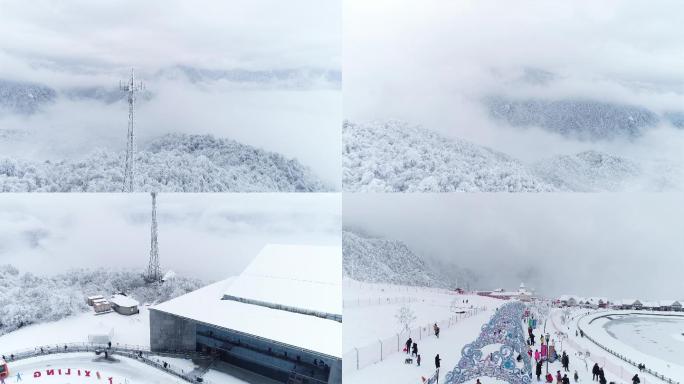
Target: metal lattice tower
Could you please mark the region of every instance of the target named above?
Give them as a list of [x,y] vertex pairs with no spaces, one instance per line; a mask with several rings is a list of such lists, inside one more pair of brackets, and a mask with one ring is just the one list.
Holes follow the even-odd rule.
[[129,114],[125,160],[124,171],[123,192],[133,192],[134,178],[135,173],[134,166],[134,156],[136,151],[135,142],[134,122],[136,93],[144,90],[144,86],[142,82],[135,84],[134,71],[132,68],[130,79],[126,84],[120,83],[120,90],[128,94]]
[[159,262],[158,241],[157,237],[158,233],[156,209],[156,192],[151,192],[152,200],[152,209],[151,232],[151,239],[150,256],[147,270],[144,278],[148,283],[161,282],[162,278],[161,270]]

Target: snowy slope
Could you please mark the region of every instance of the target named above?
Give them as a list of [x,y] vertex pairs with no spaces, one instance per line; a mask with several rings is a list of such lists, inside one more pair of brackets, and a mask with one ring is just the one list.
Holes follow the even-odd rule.
[[595,151],[587,151],[572,155],[561,155],[541,161],[533,165],[533,170],[542,178],[560,190],[579,192],[619,191],[629,189],[628,184],[642,174],[640,167],[635,163],[627,159]]
[[[230,140],[215,138],[210,135],[167,134],[150,142],[137,153],[136,171],[137,176],[135,189],[139,191],[154,190],[172,192],[286,192],[325,191],[329,189],[307,168],[294,159],[287,159],[280,154],[269,152]],[[93,152],[83,159],[70,159],[58,162],[39,162],[10,159],[0,159],[0,192],[121,192],[123,173],[123,153],[100,150]]]
[[40,84],[0,79],[0,113],[5,112],[29,115],[34,113],[44,106],[54,102],[57,97],[57,92],[51,88]]
[[358,124],[348,121],[343,124],[342,134],[344,146],[343,151],[343,187],[345,191],[356,192],[446,192],[450,191],[525,192],[551,191],[555,188],[538,177],[518,161],[502,153],[461,140],[449,140],[427,130],[396,121],[381,123]]
[[506,122],[514,127],[538,126],[546,130],[568,137],[584,140],[599,140],[620,137],[634,138],[639,136],[647,129],[655,126],[659,120],[658,115],[644,107],[588,100],[575,100],[569,99],[563,100],[521,99],[512,99],[500,96],[492,96],[484,99],[484,103],[492,117]]
[[420,257],[412,252],[405,244],[400,241],[366,237],[345,229],[342,233],[343,261],[343,268],[344,276],[355,280],[374,283],[388,283],[412,286],[441,287],[445,288],[449,286],[449,282],[444,280],[431,270],[427,263]]

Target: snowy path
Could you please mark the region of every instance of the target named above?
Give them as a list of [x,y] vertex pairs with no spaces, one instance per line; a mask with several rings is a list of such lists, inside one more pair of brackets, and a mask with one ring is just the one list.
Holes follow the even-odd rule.
[[414,384],[422,382],[421,377],[429,378],[435,372],[434,358],[436,354],[440,354],[441,361],[440,381],[444,379],[445,374],[456,365],[461,356],[461,350],[464,345],[473,341],[477,336],[483,323],[491,317],[493,310],[490,309],[472,317],[461,320],[456,326],[448,329],[443,329],[438,340],[434,335],[418,340],[418,348],[423,360],[419,368],[415,363],[415,358],[413,364],[403,364],[407,355],[403,353],[396,353],[389,356],[383,361],[357,371],[345,371],[344,383],[373,383]]

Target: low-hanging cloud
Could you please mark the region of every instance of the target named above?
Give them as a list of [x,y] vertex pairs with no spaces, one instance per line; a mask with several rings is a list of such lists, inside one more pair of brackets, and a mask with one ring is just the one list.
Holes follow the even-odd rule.
[[[158,214],[160,261],[163,269],[208,280],[215,280],[238,274],[266,243],[279,243],[340,245],[340,198],[337,194],[158,194]],[[1,194],[0,200],[0,264],[13,264],[21,270],[41,274],[59,273],[72,268],[112,268],[145,269],[149,255],[151,198],[148,194]]]
[[[345,2],[344,35],[344,118],[358,121],[399,119],[418,124],[452,138],[461,138],[499,150],[529,163],[560,154],[572,154],[591,149],[624,156],[652,167],[664,159],[681,167],[684,161],[681,151],[672,150],[672,142],[679,148],[684,144],[684,130],[675,128],[665,120],[636,140],[617,139],[600,142],[574,140],[534,127],[521,129],[493,120],[482,102],[483,98],[494,95],[523,100],[587,100],[645,107],[658,114],[673,110],[681,110],[684,103],[684,35],[680,34],[679,18],[684,6],[681,2],[666,0],[646,4],[638,1],[552,1],[548,2],[522,1],[503,4],[498,1],[381,1],[369,2],[349,0]],[[530,81],[529,73],[549,75],[537,81]]]
[[[119,81],[127,78],[134,66],[139,79],[145,82],[151,98],[140,102],[137,111],[139,143],[165,133],[213,134],[297,159],[329,185],[340,187],[340,156],[332,156],[340,147],[341,94],[339,77],[341,62],[341,8],[339,3],[302,0],[286,3],[270,0],[229,2],[198,1],[192,4],[179,1],[156,1],[147,3],[106,1],[97,3],[76,0],[64,2],[36,2],[0,1],[0,34],[13,37],[0,41],[0,79],[44,85],[57,91],[57,99],[40,106],[37,113],[26,115],[0,112],[0,152],[5,156],[41,160],[80,157],[98,147],[116,150],[124,148],[128,110],[124,99],[114,103],[68,96],[76,88],[99,87],[108,91],[116,90]],[[235,71],[245,78],[208,78],[205,82],[192,80],[183,69],[213,75]],[[284,80],[278,76],[284,73],[293,77]]]
[[684,212],[682,195],[672,194],[478,194],[346,194],[343,199],[345,226],[360,228],[374,235],[405,242],[417,255],[472,270],[479,278],[475,284],[481,289],[514,288],[522,281],[544,295],[576,294],[586,296],[608,295],[613,298],[677,299],[684,290],[679,274],[684,266],[681,256],[684,246],[681,236]]

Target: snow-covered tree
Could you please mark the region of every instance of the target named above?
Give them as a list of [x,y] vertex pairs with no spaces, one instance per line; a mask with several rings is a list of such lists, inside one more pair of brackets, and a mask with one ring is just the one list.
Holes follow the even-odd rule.
[[414,312],[409,306],[405,305],[400,307],[396,314],[395,313],[395,318],[399,326],[399,332],[403,333],[411,330],[413,324],[417,318]]

